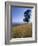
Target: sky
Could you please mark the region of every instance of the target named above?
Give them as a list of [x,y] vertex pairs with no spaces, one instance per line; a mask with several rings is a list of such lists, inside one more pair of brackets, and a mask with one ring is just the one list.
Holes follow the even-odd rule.
[[[11,10],[12,19],[12,23],[24,23],[23,18],[24,20],[24,12],[29,9],[32,11],[32,8],[28,8],[18,7],[12,7]],[[32,22],[32,16],[31,14],[30,21],[28,22]]]

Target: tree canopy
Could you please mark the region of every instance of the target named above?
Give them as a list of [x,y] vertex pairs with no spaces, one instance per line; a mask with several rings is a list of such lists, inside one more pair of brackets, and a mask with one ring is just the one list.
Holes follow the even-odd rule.
[[25,22],[29,22],[30,17],[31,13],[31,10],[26,10],[24,13],[24,17],[26,17],[22,20]]

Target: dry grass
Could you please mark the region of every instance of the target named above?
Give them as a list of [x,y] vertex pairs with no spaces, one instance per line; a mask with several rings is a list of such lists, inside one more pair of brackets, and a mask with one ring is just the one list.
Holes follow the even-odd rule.
[[22,24],[24,25],[15,26],[17,27],[12,27],[11,36],[11,37],[16,38],[23,38],[28,37],[32,37],[32,24]]

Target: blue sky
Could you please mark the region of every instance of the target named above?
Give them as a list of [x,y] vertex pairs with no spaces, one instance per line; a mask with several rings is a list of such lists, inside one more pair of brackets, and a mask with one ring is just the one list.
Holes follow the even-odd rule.
[[[32,10],[32,8],[26,8],[16,7],[12,7],[12,14],[11,12],[12,18],[12,23],[24,23],[23,18],[24,20],[24,11],[28,10],[28,9]],[[30,22],[32,22],[32,16],[31,14]]]

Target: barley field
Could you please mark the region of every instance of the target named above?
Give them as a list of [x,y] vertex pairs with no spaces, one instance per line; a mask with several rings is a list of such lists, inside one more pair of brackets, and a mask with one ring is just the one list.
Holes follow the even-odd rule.
[[28,24],[23,24],[12,27],[14,26],[12,26],[11,34],[11,38],[21,38],[32,37],[32,23]]

